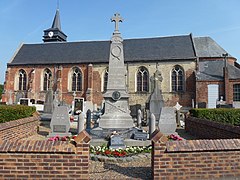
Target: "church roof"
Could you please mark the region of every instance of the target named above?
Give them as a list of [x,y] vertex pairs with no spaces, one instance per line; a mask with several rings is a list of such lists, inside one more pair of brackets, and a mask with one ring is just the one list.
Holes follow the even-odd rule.
[[222,57],[222,54],[228,53],[219,45],[210,37],[195,37],[193,40],[196,51],[196,55],[199,57]]
[[[81,42],[62,42],[52,43],[30,44],[23,44],[16,53],[12,60],[7,64],[12,65],[49,64],[65,64],[88,63],[108,63],[109,54],[110,46],[110,41],[85,41]],[[184,35],[180,36],[161,37],[151,38],[127,39],[123,41],[124,52],[124,56],[125,62],[147,62],[152,60],[156,61],[157,60],[161,61],[164,60],[179,60],[192,59],[196,57],[191,35]]]
[[[199,70],[196,75],[198,80],[206,80],[208,81],[223,80],[224,76],[223,72],[223,68],[225,63],[224,60],[220,59],[218,60],[209,60],[199,61]],[[240,69],[237,67],[230,64],[228,64],[229,79],[239,79],[240,77]]]

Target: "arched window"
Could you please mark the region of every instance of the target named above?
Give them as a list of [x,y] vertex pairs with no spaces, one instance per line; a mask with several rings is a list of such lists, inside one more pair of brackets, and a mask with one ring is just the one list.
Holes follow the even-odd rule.
[[144,67],[143,66],[139,68],[137,72],[137,91],[140,92],[148,92],[149,90],[149,75],[148,70]]
[[240,101],[240,84],[234,84],[233,87],[233,101]]
[[82,89],[82,74],[79,68],[75,67],[74,69],[73,67],[72,75],[71,80],[72,78],[72,91],[81,91]]
[[179,66],[178,65],[176,66],[172,69],[172,91],[175,92],[183,91],[184,89],[184,73],[183,69]]
[[103,76],[103,91],[105,92],[107,90],[108,76],[108,69],[106,69]]
[[22,90],[20,91],[26,90],[27,84],[27,77],[26,73],[22,68],[19,72],[19,83],[18,90]]
[[47,91],[50,87],[51,83],[52,73],[49,69],[45,69],[44,72],[44,76],[43,74],[44,78],[43,85],[43,90]]

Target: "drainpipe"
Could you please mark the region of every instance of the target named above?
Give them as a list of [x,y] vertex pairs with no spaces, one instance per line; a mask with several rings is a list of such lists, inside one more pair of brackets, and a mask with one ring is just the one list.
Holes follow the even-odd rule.
[[228,91],[229,85],[229,78],[228,74],[227,61],[228,53],[225,53],[221,55],[224,57],[224,66],[223,70],[224,76],[224,88],[225,98],[226,104],[229,104],[229,89]]

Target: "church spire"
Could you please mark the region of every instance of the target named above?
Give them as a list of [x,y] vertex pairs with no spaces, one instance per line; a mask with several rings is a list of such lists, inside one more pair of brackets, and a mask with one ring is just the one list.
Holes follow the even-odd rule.
[[59,42],[66,41],[67,37],[62,31],[61,28],[60,15],[59,8],[57,8],[56,12],[52,25],[52,27],[48,29],[44,30],[44,34],[43,39],[44,42]]
[[61,30],[61,26],[60,19],[59,9],[58,8],[55,15],[52,25],[51,29],[52,28]]

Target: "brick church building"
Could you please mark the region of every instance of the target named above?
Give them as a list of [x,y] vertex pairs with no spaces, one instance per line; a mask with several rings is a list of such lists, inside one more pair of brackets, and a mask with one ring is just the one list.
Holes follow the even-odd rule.
[[[236,62],[237,60],[228,53],[221,47],[211,37],[194,37],[191,34],[175,36],[129,39],[124,39],[123,43],[126,72],[126,86],[130,96],[129,103],[132,106],[139,104],[144,108],[148,102],[153,88],[153,75],[157,68],[161,72],[162,78],[161,87],[165,106],[173,106],[178,102],[185,107],[199,106],[204,107],[211,107],[216,105],[216,100],[221,100],[228,104],[233,104],[240,101],[240,65]],[[85,101],[89,101],[100,106],[103,100],[103,94],[106,89],[108,77],[108,68],[110,40],[102,41],[89,41],[67,42],[67,35],[62,32],[60,23],[59,10],[57,10],[51,28],[44,30],[43,43],[33,44],[22,44],[16,51],[12,58],[7,65],[4,87],[3,101],[8,103],[10,99],[16,104],[20,97],[26,97],[31,99],[45,101],[45,97],[47,92],[50,88],[57,93],[60,100],[69,104],[73,101],[74,95],[78,97],[83,97]]]

